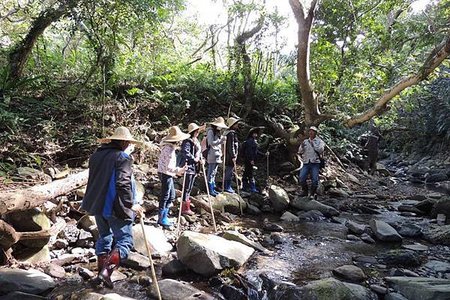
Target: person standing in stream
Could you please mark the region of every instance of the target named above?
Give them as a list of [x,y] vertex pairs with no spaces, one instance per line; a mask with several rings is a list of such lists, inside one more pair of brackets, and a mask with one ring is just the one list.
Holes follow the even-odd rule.
[[207,152],[207,164],[208,162],[207,176],[210,194],[215,197],[218,194],[216,190],[215,178],[217,173],[218,166],[222,161],[222,144],[226,141],[226,136],[221,134],[221,129],[228,129],[223,117],[218,117],[212,122],[206,132]]
[[145,211],[136,200],[136,191],[132,168],[133,161],[130,155],[138,141],[134,139],[127,127],[118,127],[112,136],[99,140],[102,144],[89,159],[89,177],[85,195],[82,202],[81,209],[85,210],[89,215],[94,215],[99,234],[95,250],[97,256],[98,270],[98,279],[108,287],[113,288],[111,277],[114,270],[119,266],[121,261],[125,260],[133,246],[132,225],[136,214],[141,214]]
[[231,186],[232,184],[233,171],[235,170],[237,157],[238,157],[239,146],[239,142],[237,132],[239,125],[240,119],[238,118],[231,117],[227,119],[227,125],[230,129],[226,132],[225,159],[225,176],[224,185],[225,183],[224,191],[230,193],[235,193]]
[[323,140],[317,136],[318,130],[316,126],[311,126],[308,131],[309,137],[302,142],[299,147],[298,152],[300,155],[303,165],[299,173],[299,179],[302,190],[301,196],[308,196],[308,191],[307,178],[310,174],[312,183],[310,196],[315,198],[317,193],[317,189],[319,184],[320,156],[323,155],[325,144]]
[[190,123],[188,126],[188,134],[190,134],[190,138],[184,140],[181,145],[180,154],[180,159],[178,167],[182,167],[187,165],[186,174],[184,185],[185,188],[182,197],[182,209],[181,213],[187,215],[193,215],[194,213],[190,208],[190,194],[192,190],[197,173],[200,171],[201,166],[204,162],[201,155],[201,148],[200,143],[198,139],[199,131],[204,130],[204,126],[199,126],[195,123]]

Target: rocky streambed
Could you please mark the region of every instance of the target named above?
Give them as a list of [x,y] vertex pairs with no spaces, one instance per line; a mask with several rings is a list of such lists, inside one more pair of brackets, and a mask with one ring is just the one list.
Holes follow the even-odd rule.
[[[396,176],[372,177],[360,172],[341,176],[325,173],[321,196],[316,200],[297,196],[296,187],[274,182],[265,195],[237,195],[223,194],[215,200],[215,208],[224,213],[216,214],[218,233],[213,232],[211,215],[198,204],[195,209],[197,216],[182,218],[182,235],[177,239],[176,232],[157,227],[154,209],[158,187],[156,181],[147,184],[145,230],[151,246],[163,299],[450,299],[450,225],[445,225],[449,216],[450,199],[445,191],[430,191],[425,185],[415,186],[399,171]],[[36,211],[34,221],[45,227],[61,218],[67,224],[57,237],[32,245],[21,245],[14,249],[16,259],[10,260],[0,270],[0,299],[156,299],[140,223],[135,225],[135,250],[114,275],[115,288],[93,287],[90,283],[96,272],[96,259],[93,248],[96,235],[95,222],[77,211],[78,198],[70,199],[66,211],[60,211],[53,220],[44,218],[42,211]],[[208,199],[197,189],[195,199]],[[25,252],[30,249],[36,249],[32,255]],[[244,209],[244,215],[240,216],[240,209]],[[173,208],[174,217],[178,211]],[[17,222],[25,222],[19,217]]]

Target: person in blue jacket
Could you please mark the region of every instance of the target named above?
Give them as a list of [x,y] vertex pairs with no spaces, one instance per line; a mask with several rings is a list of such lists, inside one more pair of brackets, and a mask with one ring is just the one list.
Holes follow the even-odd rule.
[[261,127],[254,127],[256,128],[251,128],[248,134],[247,139],[244,143],[242,148],[244,161],[243,186],[243,190],[253,192],[251,193],[256,193],[260,192],[256,189],[256,184],[254,176],[254,170],[257,166],[255,165],[258,155],[264,155],[258,151],[258,146],[257,139],[261,131]]
[[145,211],[136,200],[135,184],[132,171],[133,160],[130,155],[135,145],[141,143],[134,139],[127,127],[118,127],[112,136],[99,140],[102,144],[89,159],[89,177],[86,192],[80,207],[95,218],[99,233],[95,251],[98,259],[98,277],[108,288],[113,288],[111,277],[112,273],[119,265],[121,261],[126,259],[133,246],[132,225],[136,214],[141,214]]

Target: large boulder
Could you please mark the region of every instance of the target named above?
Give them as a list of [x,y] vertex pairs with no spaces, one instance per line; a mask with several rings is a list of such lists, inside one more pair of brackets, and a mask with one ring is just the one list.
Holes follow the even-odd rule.
[[306,211],[315,210],[319,211],[328,217],[335,216],[339,215],[339,211],[332,207],[321,203],[315,200],[310,200],[304,197],[297,197],[291,202],[291,206],[292,206],[297,209]]
[[269,189],[269,199],[271,203],[274,210],[274,211],[278,212],[282,212],[286,210],[289,205],[290,201],[289,197],[286,191],[282,188],[276,185],[271,185]]
[[236,193],[233,194],[229,193],[219,193],[215,198],[213,202],[213,208],[222,211],[229,212],[233,214],[240,214],[241,209],[242,207],[242,210],[246,209],[247,205],[246,201],[239,195]]
[[367,277],[364,273],[362,269],[356,266],[352,265],[343,265],[333,270],[333,274],[339,277],[349,281],[356,282],[360,282],[364,281]]
[[267,252],[269,251],[265,248],[258,242],[253,241],[248,238],[244,235],[236,231],[227,231],[221,236],[225,239],[238,242],[250,247],[254,248],[256,250],[263,252]]
[[389,285],[391,286],[409,299],[434,300],[439,300],[450,299],[450,281],[447,279],[427,278],[421,277],[387,277],[385,278]]
[[[51,225],[50,219],[47,216],[47,215],[37,208],[27,210],[23,211],[16,211],[8,214],[8,222],[13,226],[16,231],[23,232],[35,231],[46,230],[50,229]],[[27,247],[34,248],[40,248],[45,246],[49,241],[49,237],[44,237],[39,239],[25,240],[18,242]]]
[[350,220],[346,222],[345,225],[349,230],[351,233],[359,235],[363,234],[366,230],[366,225],[362,224],[360,224],[356,222]]
[[434,218],[436,218],[438,214],[443,214],[445,215],[447,220],[450,220],[450,198],[443,198],[434,204],[434,205],[431,212],[431,216]]
[[425,239],[433,243],[434,244],[450,245],[450,225],[446,225],[444,226],[440,226],[432,228],[424,232],[424,235]]
[[215,274],[225,268],[234,268],[242,266],[254,252],[254,249],[247,246],[241,243],[227,240],[217,236],[198,233],[189,231],[185,231],[179,238],[177,242],[177,253],[180,261],[196,273],[206,276],[210,276]]
[[370,226],[375,235],[380,241],[391,242],[401,242],[402,238],[400,234],[391,226],[385,222],[384,221],[372,219],[370,222]]
[[[159,288],[161,293],[162,299],[167,300],[177,300],[181,299],[192,300],[213,300],[214,298],[210,295],[194,287],[187,282],[179,281],[171,279],[164,279],[159,281]],[[152,286],[151,293],[153,297],[157,298],[157,294],[153,285]]]
[[41,294],[55,287],[56,285],[55,281],[49,276],[39,271],[32,269],[28,270],[14,269],[0,269],[0,295],[5,295],[11,292],[16,291],[31,294]]
[[[145,234],[151,250],[152,254],[167,255],[171,251],[173,247],[168,241],[166,236],[161,228],[157,228],[152,226],[144,225]],[[146,256],[147,252],[143,234],[141,225],[137,224],[133,226],[133,230],[134,248],[141,254]]]

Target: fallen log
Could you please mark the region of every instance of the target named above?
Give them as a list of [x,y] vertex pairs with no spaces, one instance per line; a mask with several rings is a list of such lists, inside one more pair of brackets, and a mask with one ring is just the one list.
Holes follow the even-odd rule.
[[21,240],[28,240],[48,238],[52,236],[56,235],[65,227],[66,223],[62,220],[61,220],[56,223],[49,229],[42,230],[38,231],[26,232],[17,232],[11,225],[7,223],[0,219],[0,234],[2,237],[0,240],[0,245],[3,249],[7,249],[16,243]]
[[13,211],[26,210],[40,205],[59,196],[67,194],[71,191],[87,184],[88,178],[88,170],[84,170],[84,171],[71,175],[64,179],[54,181],[44,185],[39,185],[14,191],[5,192],[0,195],[0,214],[5,214]]

